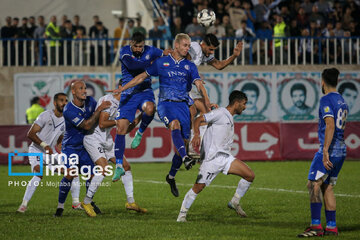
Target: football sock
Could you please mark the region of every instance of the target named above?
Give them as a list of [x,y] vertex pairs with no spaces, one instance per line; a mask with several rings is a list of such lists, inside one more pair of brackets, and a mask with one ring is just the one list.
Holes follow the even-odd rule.
[[235,203],[239,203],[240,200],[245,194],[249,188],[252,182],[248,182],[247,180],[243,179],[241,179],[238,184],[238,186],[234,195],[231,201]]
[[86,195],[84,199],[84,203],[86,204],[90,204],[92,201],[93,197],[104,178],[104,175],[100,174],[102,175],[95,175],[92,179],[88,189]]
[[202,140],[204,135],[207,128],[207,125],[203,125],[199,127],[200,133],[200,138],[202,142]]
[[321,224],[321,220],[320,222],[321,217],[321,213],[322,203],[310,203],[311,213],[311,225],[312,225],[316,226]]
[[197,194],[191,189],[190,189],[185,196],[183,202],[182,201],[181,211],[185,211],[184,212],[188,211],[188,210],[191,206],[196,198]]
[[333,211],[325,210],[326,222],[327,222],[326,227],[327,228],[335,228],[336,226],[336,211]]
[[115,138],[115,146],[114,150],[116,159],[116,164],[123,164],[123,157],[125,149],[125,135],[121,135],[117,134]]
[[27,206],[28,203],[31,199],[35,191],[41,180],[41,178],[37,176],[33,176],[33,177],[28,183],[23,199],[22,205]]
[[154,117],[154,115],[150,116],[149,116],[144,112],[142,116],[141,124],[140,125],[140,129],[139,127],[138,131],[142,136],[142,134],[146,129],[149,124],[150,124]]
[[181,166],[182,162],[182,158],[179,155],[175,154],[174,155],[172,161],[171,169],[170,169],[169,173],[169,177],[175,177],[175,176],[177,172]]
[[128,203],[132,203],[134,202],[133,189],[133,181],[132,172],[130,171],[126,171],[125,174],[121,178],[122,181],[125,189],[127,200]]
[[65,202],[69,191],[70,191],[71,185],[72,180],[69,180],[65,177],[63,177],[60,183],[59,190],[59,195],[58,200],[59,204],[62,204],[62,207]]
[[176,130],[172,130],[171,133],[173,142],[182,159],[187,155],[186,152],[185,144],[181,134],[181,131],[178,129],[174,129]]
[[91,179],[87,179],[89,180],[86,180],[85,186],[86,188],[86,192],[87,192],[91,182]]
[[80,182],[79,177],[75,177],[72,182],[70,192],[71,190],[72,202],[73,203],[79,203],[80,187]]

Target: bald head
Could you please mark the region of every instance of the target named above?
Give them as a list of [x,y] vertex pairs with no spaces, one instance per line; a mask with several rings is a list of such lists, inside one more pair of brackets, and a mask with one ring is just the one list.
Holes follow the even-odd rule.
[[81,100],[85,100],[86,98],[86,85],[84,81],[80,80],[76,81],[74,81],[71,85],[71,91],[74,98],[75,99]]
[[85,82],[81,80],[78,80],[71,83],[71,89],[72,91],[81,86],[81,85],[86,86]]

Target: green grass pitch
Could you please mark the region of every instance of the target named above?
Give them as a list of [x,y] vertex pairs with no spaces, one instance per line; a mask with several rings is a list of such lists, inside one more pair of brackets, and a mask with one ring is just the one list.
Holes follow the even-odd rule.
[[[148,209],[148,214],[142,214],[126,211],[125,206],[126,196],[121,182],[111,183],[111,177],[105,178],[106,186],[102,186],[96,194],[94,200],[104,213],[94,218],[90,218],[82,211],[71,210],[71,198],[70,193],[65,206],[65,210],[62,218],[53,218],[57,204],[58,188],[45,185],[49,182],[57,183],[61,177],[49,177],[43,179],[44,186],[39,186],[28,206],[28,211],[24,214],[15,213],[21,202],[26,186],[9,186],[10,181],[28,181],[32,177],[9,177],[6,166],[0,166],[0,230],[0,239],[188,239],[296,239],[296,235],[304,230],[310,222],[309,201],[306,187],[308,170],[310,165],[310,161],[297,161],[293,162],[246,162],[256,173],[255,181],[241,202],[249,217],[241,218],[233,211],[227,208],[227,203],[233,195],[238,182],[240,178],[236,176],[226,176],[220,173],[210,186],[200,193],[189,211],[186,223],[177,223],[176,219],[184,196],[195,181],[199,165],[188,171],[181,169],[178,173],[176,178],[181,197],[176,198],[171,195],[169,186],[164,182],[171,163],[142,163],[132,164],[135,199],[139,205]],[[339,176],[335,191],[337,199],[337,221],[340,235],[337,239],[360,239],[360,161],[346,161]],[[13,172],[29,171],[30,166],[15,166]],[[86,187],[82,186],[80,198],[84,197]],[[322,216],[322,223],[325,223],[324,210]],[[324,237],[331,240],[337,237]]]

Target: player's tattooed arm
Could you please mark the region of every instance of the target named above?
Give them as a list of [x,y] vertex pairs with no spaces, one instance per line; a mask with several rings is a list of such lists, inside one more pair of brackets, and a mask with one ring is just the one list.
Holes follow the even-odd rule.
[[232,55],[228,58],[224,60],[220,61],[219,60],[215,58],[209,62],[210,65],[214,67],[218,70],[222,70],[223,69],[233,62],[240,54],[242,50],[243,46],[243,44],[242,42],[238,42],[236,46]]
[[194,84],[195,84],[198,90],[204,99],[206,107],[207,107],[208,111],[212,110],[211,109],[211,105],[210,102],[206,89],[203,84],[202,81],[203,80],[198,79],[200,80],[196,80]]
[[37,135],[37,133],[41,131],[42,128],[38,125],[35,122],[31,127],[27,134],[27,136],[30,140],[36,144],[41,146],[48,154],[53,154],[53,152],[50,146],[46,143],[41,140]]
[[102,111],[105,109],[110,107],[111,106],[111,102],[109,101],[103,101],[99,107],[96,110],[93,114],[89,119],[83,121],[79,126],[79,127],[83,129],[88,130],[92,129],[98,122],[101,111]]
[[332,117],[326,117],[324,120],[326,125],[325,132],[324,142],[323,151],[323,162],[324,166],[327,170],[331,170],[329,169],[333,168],[333,165],[329,159],[329,155],[328,150],[332,141],[335,130],[335,125],[334,118]]

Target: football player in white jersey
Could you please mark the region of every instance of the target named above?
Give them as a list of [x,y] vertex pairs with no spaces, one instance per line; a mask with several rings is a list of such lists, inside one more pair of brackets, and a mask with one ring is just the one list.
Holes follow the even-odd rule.
[[240,216],[245,217],[247,216],[239,204],[240,200],[249,188],[255,177],[254,172],[244,163],[231,155],[231,146],[233,142],[234,128],[233,115],[240,114],[246,109],[247,97],[243,92],[235,90],[229,95],[229,105],[225,108],[219,108],[198,117],[194,123],[194,137],[192,141],[195,149],[200,146],[200,133],[199,128],[201,123],[208,123],[207,131],[206,129],[201,146],[201,157],[202,163],[200,167],[196,182],[192,188],[187,193],[184,198],[177,220],[179,222],[185,222],[188,210],[199,193],[214,180],[218,173],[239,175],[242,179],[239,182],[233,198],[228,202],[228,207],[235,210]]
[[[97,165],[102,166],[102,170],[108,165],[108,161],[112,161],[115,165],[116,163],[114,151],[114,142],[110,132],[112,128],[116,127],[116,123],[115,119],[118,112],[118,108],[121,94],[120,93],[116,94],[109,94],[104,96],[99,99],[97,106],[98,106],[104,101],[111,101],[111,106],[107,109],[103,110],[100,114],[99,121],[99,125],[95,128],[93,133],[84,137],[84,146],[89,154],[93,162]],[[131,210],[138,211],[136,212],[146,213],[147,209],[141,207],[135,202],[133,194],[133,180],[130,165],[124,156],[123,162],[123,166],[125,171],[125,175],[121,177],[125,190],[127,197],[127,202],[125,205],[126,209]],[[141,120],[143,114],[139,114],[135,119],[134,122],[129,125],[127,132],[130,133]]]
[[[189,58],[198,66],[202,63],[206,63],[212,66],[218,70],[222,70],[234,61],[240,54],[242,50],[243,46],[241,41],[235,46],[233,53],[230,57],[226,59],[221,61],[215,58],[214,53],[220,44],[218,38],[213,34],[207,34],[203,39],[200,44],[197,42],[191,42],[191,46],[189,52]],[[190,92],[190,97],[193,99],[194,103],[190,108],[191,117],[192,121],[198,113],[200,114],[204,114],[210,111],[210,102],[205,87],[201,94],[197,89],[198,88],[193,87]],[[206,128],[206,124],[200,127],[200,137],[201,140]],[[197,155],[190,144],[189,149],[189,155]],[[191,132],[191,140],[193,137],[193,129]]]
[[[46,158],[45,154],[51,155],[56,153],[56,149],[61,150],[61,143],[63,134],[65,130],[65,125],[63,115],[63,109],[68,100],[66,94],[62,93],[58,93],[53,97],[54,110],[48,110],[41,113],[32,125],[27,135],[27,136],[32,142],[29,148],[29,153],[43,153],[43,164]],[[16,212],[24,213],[27,209],[27,206],[41,180],[42,180],[43,176],[34,176],[28,183],[23,199],[24,200]],[[79,200],[80,188],[79,179],[77,178],[71,189],[73,200],[73,209],[82,209]],[[40,173],[40,158],[33,156],[29,156],[29,160],[32,172],[36,173]]]

